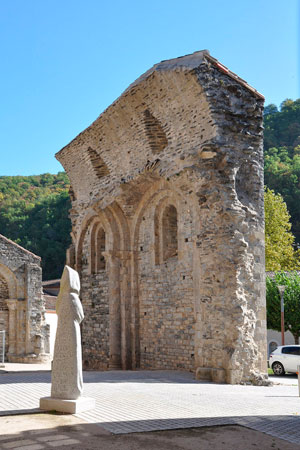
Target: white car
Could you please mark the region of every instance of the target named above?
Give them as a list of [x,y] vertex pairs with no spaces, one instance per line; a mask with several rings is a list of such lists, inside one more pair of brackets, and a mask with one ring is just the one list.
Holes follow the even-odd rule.
[[296,373],[297,371],[297,366],[300,366],[300,345],[287,345],[283,346],[280,346],[274,351],[270,354],[269,359],[269,365],[272,369],[275,375],[280,376],[285,374],[285,372]]

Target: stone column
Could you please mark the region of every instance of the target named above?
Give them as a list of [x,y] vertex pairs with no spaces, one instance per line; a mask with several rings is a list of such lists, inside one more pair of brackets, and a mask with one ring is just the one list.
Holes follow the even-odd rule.
[[131,278],[130,274],[131,270],[131,251],[124,251],[120,252],[119,251],[121,263],[120,272],[120,302],[121,312],[120,310],[121,318],[121,344],[122,366],[123,369],[128,370],[132,368],[131,349],[131,306],[130,308],[131,291],[130,284]]
[[109,275],[109,315],[110,319],[109,340],[109,369],[122,369],[121,352],[121,318],[120,295],[120,260],[117,252],[111,251],[107,251],[102,254],[105,257]]
[[16,354],[19,355],[25,356],[26,352],[26,349],[28,345],[27,338],[28,340],[27,333],[26,334],[28,327],[29,329],[30,324],[27,323],[28,319],[26,313],[26,304],[25,300],[18,300],[17,305],[16,318],[17,316],[16,330],[17,328],[16,343]]
[[140,343],[139,328],[140,324],[139,307],[138,282],[138,252],[134,250],[131,254],[131,306],[130,304],[131,312],[131,368],[135,369],[140,367]]
[[69,247],[66,252],[66,264],[71,267],[74,268],[76,264],[76,252],[74,244],[72,243]]
[[[24,351],[27,355],[33,353],[34,349],[33,340],[34,342],[34,336],[41,331],[41,327],[36,323],[32,320],[33,312],[36,311],[43,315],[45,311],[41,310],[42,282],[42,272],[41,267],[37,264],[30,263],[26,265],[25,276],[25,299],[26,303],[24,308],[26,316],[25,344]],[[20,310],[20,314],[22,314]]]
[[9,320],[8,341],[8,358],[16,354],[17,334],[17,316],[16,318],[17,310],[17,302],[19,302],[15,299],[10,299],[6,301],[9,309]]

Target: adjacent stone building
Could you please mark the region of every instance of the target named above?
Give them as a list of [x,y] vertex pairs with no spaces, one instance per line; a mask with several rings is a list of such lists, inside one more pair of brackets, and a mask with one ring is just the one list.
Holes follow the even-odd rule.
[[81,296],[85,313],[82,331],[83,341],[83,358],[85,367],[103,369],[182,369],[195,371],[197,377],[238,384],[267,371],[264,248],[262,116],[264,98],[258,92],[204,51],[189,55],[157,64],[136,81],[86,129],[56,155],[70,177],[72,205],[71,215],[73,244],[68,251],[68,263],[79,271],[82,285]]
[[45,322],[44,314],[45,310],[44,301],[42,297],[42,278],[41,261],[39,257],[21,247],[12,241],[0,235],[0,331],[4,330],[6,335],[6,340],[5,359],[11,362],[41,362],[46,361],[49,357],[49,329]]

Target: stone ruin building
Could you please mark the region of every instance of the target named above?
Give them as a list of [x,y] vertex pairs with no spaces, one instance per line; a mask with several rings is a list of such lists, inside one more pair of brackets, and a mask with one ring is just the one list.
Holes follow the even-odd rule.
[[42,295],[42,278],[41,259],[37,256],[10,240],[0,234],[0,331],[5,331],[5,360],[12,362],[46,362],[49,358],[49,329],[45,322],[44,312],[45,313],[44,301]]
[[86,129],[56,155],[68,174],[71,182],[72,245],[68,251],[68,263],[79,271],[82,285],[81,297],[85,313],[82,331],[84,364],[86,368],[108,369],[183,369],[195,372],[197,378],[230,383],[244,382],[266,373],[266,329],[264,247],[262,114],[264,97],[211,56],[208,51],[200,51],[193,54],[159,63],[140,77]]

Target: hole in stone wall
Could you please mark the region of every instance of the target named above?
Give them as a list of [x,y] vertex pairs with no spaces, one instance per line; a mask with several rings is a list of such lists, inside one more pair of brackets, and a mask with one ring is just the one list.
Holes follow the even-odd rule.
[[177,209],[172,205],[170,205],[165,208],[162,218],[162,233],[163,255],[163,262],[170,258],[177,256],[178,248],[178,241],[177,218]]
[[144,121],[146,133],[147,137],[148,137],[150,146],[153,154],[157,154],[164,150],[164,149],[168,144],[168,140],[166,135],[158,119],[154,117],[148,109],[144,111]]
[[87,151],[88,151],[89,157],[95,173],[96,175],[99,179],[110,174],[109,170],[105,162],[104,161],[96,151],[89,147]]

